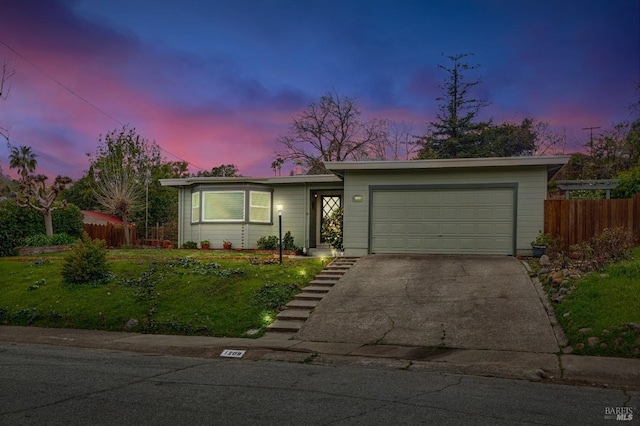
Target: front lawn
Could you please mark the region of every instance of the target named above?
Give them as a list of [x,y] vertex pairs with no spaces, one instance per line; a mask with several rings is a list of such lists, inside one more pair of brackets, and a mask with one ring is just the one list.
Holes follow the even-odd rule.
[[64,283],[61,274],[63,262],[61,254],[0,258],[0,324],[95,329],[118,331],[126,330],[149,333],[177,334],[242,337],[250,330],[259,330],[254,336],[261,335],[266,325],[273,320],[278,306],[285,303],[320,271],[327,262],[316,258],[285,258],[282,266],[273,256],[247,254],[239,252],[188,250],[109,250],[108,255],[111,277],[107,283],[98,285],[71,285]]
[[572,272],[570,267],[561,282],[551,286],[551,279],[543,275],[541,281],[552,301],[556,317],[564,330],[574,354],[640,358],[640,248],[635,248],[633,254],[633,260],[610,265],[599,271],[590,273],[578,278],[571,278]]

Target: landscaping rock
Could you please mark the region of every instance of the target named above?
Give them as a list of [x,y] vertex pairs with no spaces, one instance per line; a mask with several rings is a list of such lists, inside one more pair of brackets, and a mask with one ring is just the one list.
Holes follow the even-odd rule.
[[584,327],[586,328],[580,328],[578,331],[578,332],[586,334],[587,333],[589,333],[593,331],[592,328]]
[[551,278],[552,280],[556,279],[561,278],[564,276],[562,271],[557,271],[553,273],[552,272]]
[[539,259],[539,264],[544,267],[549,266],[552,264],[548,255],[544,254]]
[[125,325],[124,329],[131,329],[137,326],[139,322],[137,319],[132,318],[130,319],[129,319]]
[[628,326],[631,329],[635,331],[640,331],[640,325],[635,323],[629,323]]
[[584,349],[585,345],[583,343],[579,343],[576,345],[576,349]]
[[599,342],[600,341],[598,337],[593,336],[588,338],[588,344],[591,348],[592,347],[596,346]]
[[564,282],[562,278],[554,278],[553,280],[552,278],[551,284],[553,287],[557,287],[563,284],[563,282]]
[[573,352],[573,347],[571,346],[567,346],[563,348],[563,353],[565,354],[569,354]]
[[617,348],[620,346],[624,344],[625,340],[621,338],[618,338],[614,340],[614,347]]
[[550,271],[549,268],[544,267],[540,269],[538,274],[541,275],[545,275],[549,274]]

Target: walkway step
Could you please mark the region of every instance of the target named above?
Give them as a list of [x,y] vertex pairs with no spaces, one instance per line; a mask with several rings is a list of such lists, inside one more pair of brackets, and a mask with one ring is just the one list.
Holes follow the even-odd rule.
[[311,314],[311,310],[294,309],[285,309],[278,314],[276,319],[283,320],[304,321],[309,318],[310,314]]
[[303,325],[304,321],[282,320],[276,319],[273,323],[267,326],[267,331],[276,332],[297,332]]
[[286,306],[287,309],[305,309],[309,310],[315,308],[319,302],[319,300],[295,300],[290,301]]
[[324,293],[316,293],[306,292],[303,290],[302,292],[294,296],[294,300],[308,300],[312,301],[314,300],[318,301],[322,299],[324,295]]
[[303,288],[304,293],[305,292],[312,293],[321,293],[323,294],[328,293],[329,289],[330,291],[330,286],[325,286],[321,285],[319,286],[313,285],[309,285]]
[[338,278],[343,276],[343,275],[347,272],[343,270],[337,271],[327,271],[323,270],[316,275],[316,278],[321,277],[336,277]]
[[309,282],[309,285],[314,286],[322,286],[331,287],[335,285],[335,284],[338,280],[323,279],[321,280],[316,279]]

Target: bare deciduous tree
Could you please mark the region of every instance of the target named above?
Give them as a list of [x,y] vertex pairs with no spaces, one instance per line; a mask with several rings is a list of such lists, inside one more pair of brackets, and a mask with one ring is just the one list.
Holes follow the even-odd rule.
[[381,130],[380,137],[367,146],[361,155],[361,159],[366,160],[408,160],[412,158],[418,149],[416,137],[414,135],[414,124],[406,122],[398,122],[387,120],[380,120],[379,123]]
[[361,112],[356,103],[355,99],[334,92],[330,92],[321,97],[319,103],[312,103],[293,120],[287,135],[279,138],[278,142],[284,146],[284,150],[276,154],[276,161],[272,164],[277,171],[284,161],[301,162],[309,174],[327,173],[323,162],[332,161],[357,160],[369,158],[370,150],[373,144],[378,142],[385,137],[384,121],[374,119],[366,121],[361,118]]

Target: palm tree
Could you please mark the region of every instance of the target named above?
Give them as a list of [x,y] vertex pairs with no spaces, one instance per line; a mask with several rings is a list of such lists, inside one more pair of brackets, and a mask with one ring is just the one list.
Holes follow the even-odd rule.
[[8,145],[10,152],[9,158],[10,162],[10,169],[18,169],[22,181],[26,180],[27,176],[36,169],[37,163],[37,159],[36,161],[37,154],[33,153],[31,147],[27,146],[22,146],[16,147],[9,144]]

